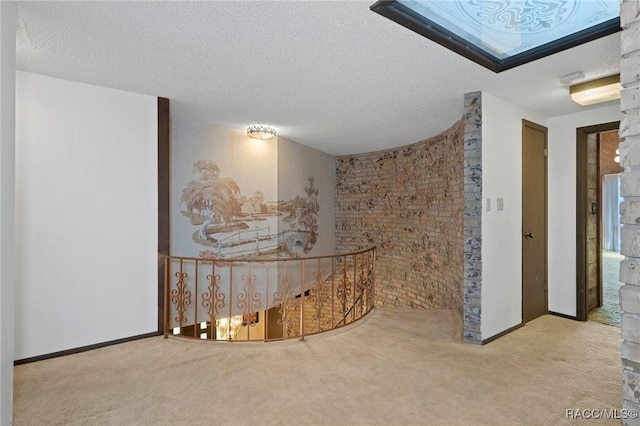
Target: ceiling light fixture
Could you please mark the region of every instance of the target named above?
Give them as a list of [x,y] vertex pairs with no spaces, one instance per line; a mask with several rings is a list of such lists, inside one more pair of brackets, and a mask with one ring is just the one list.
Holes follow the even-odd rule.
[[620,82],[620,74],[610,76],[591,81],[570,86],[571,99],[582,106],[587,106],[602,102],[619,99],[621,87]]
[[273,126],[265,125],[259,124],[261,125],[254,125],[248,126],[247,131],[247,135],[252,138],[262,140],[269,140],[276,137],[276,130]]

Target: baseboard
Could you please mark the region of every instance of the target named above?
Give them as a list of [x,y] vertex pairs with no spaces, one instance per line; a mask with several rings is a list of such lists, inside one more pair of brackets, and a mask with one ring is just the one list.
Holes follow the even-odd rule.
[[550,311],[548,312],[551,316],[552,315],[560,317],[577,321],[579,321],[577,317],[555,312]]
[[484,345],[493,341],[523,326],[524,326],[524,322],[522,322],[518,324],[497,334],[489,338],[485,339],[483,339],[479,344]]
[[59,357],[79,353],[101,348],[114,345],[133,341],[151,337],[162,335],[157,332],[151,332],[143,334],[114,340],[90,345],[80,347],[56,352],[22,359],[16,360],[14,362],[14,366]]

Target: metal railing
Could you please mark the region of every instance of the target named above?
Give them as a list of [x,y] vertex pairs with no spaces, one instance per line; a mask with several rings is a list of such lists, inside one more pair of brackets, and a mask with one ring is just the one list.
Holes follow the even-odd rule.
[[165,267],[165,338],[170,335],[206,340],[245,341],[267,341],[297,338],[302,339],[306,336],[335,329],[354,322],[363,317],[374,307],[375,277],[375,247],[359,252],[316,257],[276,259],[253,258],[231,259],[214,259],[166,256]]

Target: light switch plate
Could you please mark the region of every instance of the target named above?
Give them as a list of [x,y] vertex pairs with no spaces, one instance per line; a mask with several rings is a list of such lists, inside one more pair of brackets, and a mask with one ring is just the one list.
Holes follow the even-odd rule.
[[491,211],[491,200],[492,199],[488,198],[486,200],[486,212]]
[[504,199],[502,198],[497,198],[497,210],[500,211],[504,210]]

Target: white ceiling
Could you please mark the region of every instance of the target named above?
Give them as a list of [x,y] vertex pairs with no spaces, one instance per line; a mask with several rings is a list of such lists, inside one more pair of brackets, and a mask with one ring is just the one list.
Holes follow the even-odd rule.
[[368,10],[373,1],[285,1],[161,2],[18,2],[17,69],[171,99],[172,120],[242,129],[255,122],[276,125],[281,136],[334,155],[372,151],[420,141],[445,130],[461,117],[464,93],[481,90],[550,118],[586,109],[573,103],[558,77],[581,70],[588,79],[619,73],[620,37],[618,33],[499,74],[494,73]]

